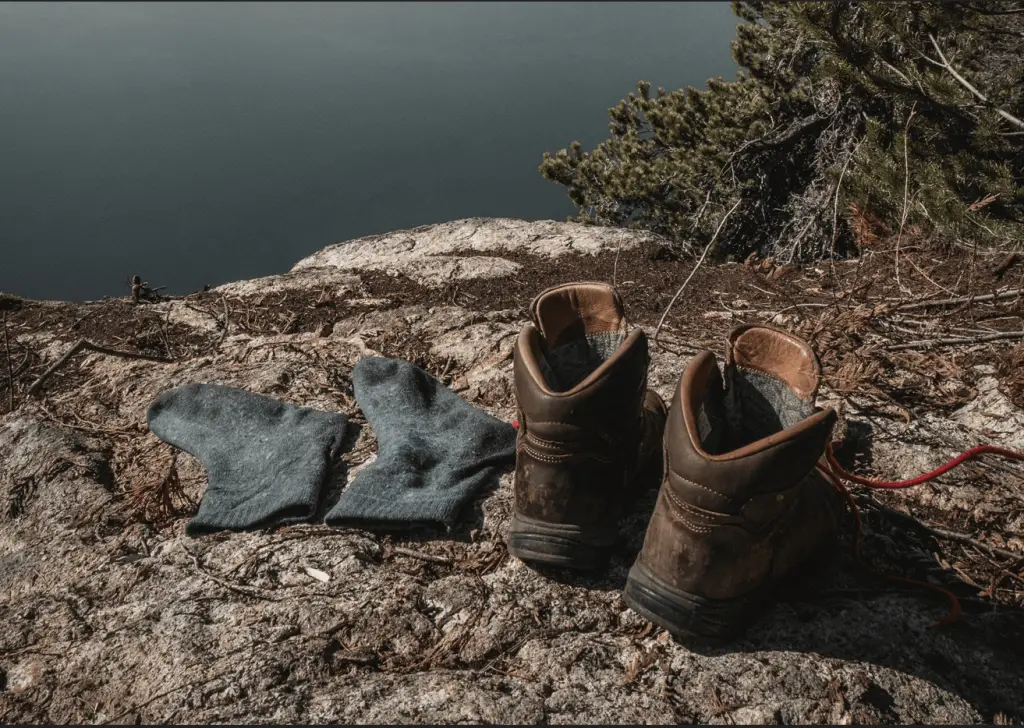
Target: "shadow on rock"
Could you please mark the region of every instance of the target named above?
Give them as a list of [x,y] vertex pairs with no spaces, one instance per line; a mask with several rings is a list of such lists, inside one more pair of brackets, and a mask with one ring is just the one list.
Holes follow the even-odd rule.
[[620,591],[624,588],[629,571],[638,556],[643,545],[645,533],[656,503],[658,492],[658,488],[652,488],[644,493],[628,510],[619,523],[620,541],[614,546],[607,567],[587,571],[528,563],[527,566],[545,578],[567,586],[602,591]]
[[[1019,655],[1024,655],[1024,611],[998,605],[980,596],[965,596],[972,589],[965,581],[950,589],[960,595],[965,614],[961,621],[945,627],[933,627],[948,607],[937,593],[907,585],[901,586],[863,572],[848,555],[841,557],[828,572],[802,583],[800,590],[778,595],[775,601],[766,605],[759,619],[733,641],[714,644],[681,639],[676,642],[699,654],[711,656],[772,651],[809,653],[839,660],[876,664],[921,678],[964,698],[990,722],[998,712],[1019,720],[1024,714],[1024,669]],[[879,711],[893,699],[883,688],[876,686]],[[911,578],[926,579],[922,574],[911,574]]]

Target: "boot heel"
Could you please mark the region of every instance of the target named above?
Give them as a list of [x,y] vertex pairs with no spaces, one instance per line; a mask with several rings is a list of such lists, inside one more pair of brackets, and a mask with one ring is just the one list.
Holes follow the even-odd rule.
[[522,561],[583,570],[595,569],[606,565],[610,558],[614,545],[614,539],[600,540],[585,537],[579,527],[563,524],[547,523],[513,513],[506,539],[508,553]]
[[665,584],[655,576],[638,560],[630,570],[623,593],[624,602],[637,613],[679,638],[694,638],[711,641],[724,641],[741,633],[762,600],[760,596],[739,597],[734,599],[714,600],[693,595]]

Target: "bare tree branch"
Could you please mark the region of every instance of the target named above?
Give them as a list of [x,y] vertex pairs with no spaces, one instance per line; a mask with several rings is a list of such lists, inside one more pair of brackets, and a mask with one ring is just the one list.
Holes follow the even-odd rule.
[[931,59],[926,59],[934,64],[940,66],[946,70],[965,88],[984,104],[988,106],[1005,119],[1018,126],[1024,129],[1024,121],[1014,116],[990,102],[988,98],[977,89],[953,68],[943,53],[934,36],[929,34],[929,38],[936,52],[937,52],[942,63],[937,63]]
[[908,135],[910,124],[915,112],[916,106],[916,101],[909,112],[904,132],[904,151],[905,173],[905,182],[903,208],[901,220],[895,248],[895,280],[899,289],[909,294],[911,292],[901,284],[899,271],[900,249],[903,233],[909,210],[909,158]]
[[726,221],[731,214],[740,204],[744,198],[740,197],[733,206],[722,218],[714,234],[702,253],[696,264],[691,272],[677,291],[666,308],[653,334],[653,342],[657,347],[659,334],[672,307],[696,272],[704,260],[716,240]]
[[983,7],[980,3],[964,2],[964,7],[976,13],[989,16],[1024,14],[1024,8],[1019,7],[1002,10],[990,9],[983,9]]
[[14,376],[12,368],[12,363],[7,322],[7,311],[3,310],[3,322],[4,342],[6,353],[6,365],[8,378],[9,396],[9,406],[8,411],[13,412],[15,403],[14,392]]
[[928,349],[938,346],[944,346],[985,343],[994,341],[1024,339],[1024,331],[1016,331],[1012,332],[1001,332],[973,337],[961,338],[936,338],[886,346],[885,349],[890,351],[914,349]]
[[161,363],[171,363],[170,359],[162,357],[133,352],[120,351],[97,345],[85,339],[80,339],[63,355],[37,379],[30,386],[27,390],[29,394],[34,394],[49,376],[65,364],[78,352],[82,350],[87,350],[111,356],[150,361]]

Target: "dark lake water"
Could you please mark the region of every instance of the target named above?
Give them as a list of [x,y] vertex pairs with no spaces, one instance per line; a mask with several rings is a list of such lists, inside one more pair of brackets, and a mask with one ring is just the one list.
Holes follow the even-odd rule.
[[536,170],[542,155],[579,139],[587,149],[607,136],[607,110],[645,79],[667,88],[701,85],[711,76],[735,77],[729,46],[738,21],[727,3],[22,3],[0,3],[0,290],[35,298],[85,299],[127,294],[126,278],[136,273],[176,294],[231,280],[283,272],[302,257],[331,243],[380,232],[472,216],[564,219],[573,210],[562,188],[543,180]]

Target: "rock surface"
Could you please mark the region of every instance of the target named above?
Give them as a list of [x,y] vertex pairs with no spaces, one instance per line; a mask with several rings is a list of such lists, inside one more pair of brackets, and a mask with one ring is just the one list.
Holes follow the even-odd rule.
[[[12,316],[11,339],[40,358],[36,376],[82,335],[96,342],[118,321],[136,320],[134,346],[170,354],[168,363],[85,352],[0,419],[0,719],[5,722],[192,723],[222,722],[767,723],[967,723],[1024,718],[1024,627],[1019,610],[983,599],[953,628],[931,629],[942,605],[929,594],[862,575],[844,557],[813,594],[775,604],[742,640],[713,650],[689,651],[624,607],[619,593],[639,543],[654,494],[623,520],[628,540],[607,571],[589,576],[531,569],[506,554],[502,539],[511,510],[511,474],[478,501],[452,534],[381,534],[313,525],[189,539],[183,527],[206,482],[201,467],[189,455],[173,453],[146,430],[145,409],[162,389],[195,381],[230,384],[300,404],[359,416],[346,375],[361,355],[380,354],[416,359],[466,398],[500,418],[512,419],[511,351],[529,299],[505,307],[498,290],[539,290],[538,269],[569,280],[614,260],[626,301],[639,290],[627,262],[659,243],[651,236],[563,223],[473,219],[376,236],[324,249],[282,275],[228,284],[202,294],[134,307],[121,300],[88,304],[26,304],[31,323]],[[925,415],[900,431],[844,402],[845,427],[870,439],[873,466],[893,478],[912,476],[981,440],[1021,447],[1023,415],[982,370],[976,398],[948,415]],[[1019,469],[1008,465],[995,485],[940,482],[886,501],[893,508],[918,509],[950,524],[969,513],[985,536],[998,513],[1000,548],[1024,554],[1024,490]],[[882,564],[908,551],[925,561],[954,560],[951,549],[870,514],[865,552]],[[655,348],[650,385],[669,399],[688,356]],[[365,425],[338,468],[337,490],[374,456],[374,435]],[[747,301],[734,301],[721,319],[683,312],[714,344],[735,322]],[[134,348],[114,334],[104,345],[121,350]],[[642,311],[636,318],[650,331],[656,322]],[[1012,574],[991,588],[1014,589]]]

